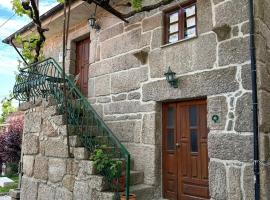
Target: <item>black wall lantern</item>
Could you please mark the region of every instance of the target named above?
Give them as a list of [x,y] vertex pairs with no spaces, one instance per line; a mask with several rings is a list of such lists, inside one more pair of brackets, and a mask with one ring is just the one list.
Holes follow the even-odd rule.
[[88,19],[89,25],[91,28],[97,30],[95,31],[99,31],[101,27],[99,26],[97,22],[95,17],[91,17]]
[[97,22],[96,18],[95,18],[97,10],[97,6],[96,4],[95,10],[93,16],[88,19],[89,24],[90,28],[95,29],[97,31],[99,31],[101,28]]
[[163,75],[165,75],[168,82],[171,86],[171,87],[176,88],[178,88],[178,79],[175,77],[176,73],[172,71],[170,67],[169,66],[168,71]]

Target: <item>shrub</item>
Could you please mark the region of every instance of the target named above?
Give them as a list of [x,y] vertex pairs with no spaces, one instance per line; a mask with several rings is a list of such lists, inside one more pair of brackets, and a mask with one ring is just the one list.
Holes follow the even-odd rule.
[[5,132],[1,135],[0,136],[0,162],[11,163],[17,163],[20,161],[21,151],[22,136],[23,130],[23,120],[21,119],[14,119],[16,120],[11,120],[9,121],[9,125]]

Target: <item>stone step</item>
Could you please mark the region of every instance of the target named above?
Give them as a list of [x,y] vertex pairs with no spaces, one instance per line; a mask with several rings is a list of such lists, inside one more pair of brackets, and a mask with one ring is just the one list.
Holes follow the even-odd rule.
[[56,115],[51,117],[52,122],[58,126],[65,125],[65,123],[66,125],[65,120],[63,115]]
[[89,181],[88,179],[89,185],[90,187],[96,190],[102,192],[100,191],[105,191],[109,189],[109,186],[107,182],[105,177],[98,175],[92,175],[90,176],[89,177]]
[[90,158],[90,153],[86,148],[82,147],[76,147],[74,148],[75,147],[71,148],[71,152],[73,153],[75,159],[80,160],[89,160]]
[[144,172],[140,171],[130,171],[130,184],[131,186],[141,184],[144,182]]
[[134,194],[136,195],[136,199],[139,200],[152,200],[154,195],[154,187],[144,184],[138,184],[140,185],[135,185],[130,187],[130,194]]
[[71,135],[73,136],[69,136],[69,143],[71,147],[84,147],[82,142],[79,136],[75,135]]

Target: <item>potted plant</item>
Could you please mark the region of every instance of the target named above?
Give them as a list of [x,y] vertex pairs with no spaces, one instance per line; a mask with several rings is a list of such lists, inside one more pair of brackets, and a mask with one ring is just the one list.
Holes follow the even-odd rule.
[[109,184],[111,189],[116,192],[120,192],[125,190],[125,177],[122,173],[122,161],[116,160],[118,159],[113,159],[113,155],[111,153],[107,153],[104,149],[107,147],[105,146],[100,147],[102,148],[97,148],[92,155],[91,158],[96,169],[98,174],[102,174],[101,175],[106,177],[106,179]]

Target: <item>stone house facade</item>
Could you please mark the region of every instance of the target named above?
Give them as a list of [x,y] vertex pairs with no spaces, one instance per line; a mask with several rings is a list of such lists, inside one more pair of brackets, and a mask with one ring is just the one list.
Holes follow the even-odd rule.
[[[97,17],[101,30],[97,31],[89,28],[88,19],[94,8],[82,2],[73,2],[71,17],[73,19],[69,35],[67,62],[69,74],[77,75],[77,44],[86,38],[90,38],[89,47],[89,66],[87,78],[87,97],[93,106],[129,151],[134,162],[134,169],[143,172],[143,184],[149,186],[152,192],[146,191],[150,195],[138,199],[186,199],[185,195],[201,195],[205,190],[198,192],[196,185],[207,188],[210,198],[214,200],[254,199],[252,103],[252,94],[250,70],[248,0],[203,0],[191,1],[196,3],[196,22],[197,34],[193,37],[181,40],[168,44],[164,44],[164,12],[173,7],[187,3],[181,0],[148,12],[140,13],[128,19],[129,23],[123,22],[102,9],[98,9]],[[270,169],[269,164],[270,140],[270,108],[268,104],[270,97],[270,2],[266,0],[255,0],[256,37],[258,85],[261,175],[261,199],[270,199]],[[25,148],[38,144],[35,151],[24,157],[25,165],[28,169],[24,176],[32,177],[31,169],[37,164],[41,167],[40,171],[47,171],[41,168],[48,165],[50,174],[50,166],[61,166],[62,162],[55,164],[51,153],[45,152],[62,146],[53,142],[54,138],[47,134],[46,141],[52,141],[50,147],[43,147],[43,136],[39,135],[29,140],[31,145],[24,138]],[[62,18],[62,10],[44,19],[44,25],[50,28],[44,48],[45,57],[54,57],[58,62],[62,44],[62,31],[59,25]],[[192,150],[192,140],[199,141],[199,147],[195,145],[195,152],[205,150],[186,159],[184,150],[185,138],[180,132],[187,132],[182,127],[187,125],[184,121],[192,115],[190,107],[201,104],[199,115],[200,131],[206,133],[205,138],[199,137],[188,140],[187,152]],[[178,88],[171,87],[164,76],[169,67],[174,71],[178,80]],[[199,176],[208,182],[186,183],[183,169],[190,169],[193,177]],[[62,187],[57,184],[51,187],[50,175],[40,182],[47,185],[36,190],[50,194],[53,187]],[[26,190],[31,182],[39,180],[42,173],[26,180]],[[170,115],[173,119],[173,136],[169,136]],[[176,169],[182,172],[172,178],[168,174]],[[179,143],[180,150],[175,150],[177,146],[168,151],[171,141],[174,145]],[[30,117],[36,116],[30,114],[36,110],[45,109],[44,105],[29,112]],[[74,197],[75,190],[73,187],[73,199],[88,199],[88,197]],[[119,5],[119,9],[125,11],[130,9]],[[49,160],[44,166],[42,156]],[[156,1],[151,0],[143,3],[150,4]],[[174,183],[179,183],[178,188],[174,187]],[[39,124],[34,132],[40,129]]]

